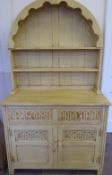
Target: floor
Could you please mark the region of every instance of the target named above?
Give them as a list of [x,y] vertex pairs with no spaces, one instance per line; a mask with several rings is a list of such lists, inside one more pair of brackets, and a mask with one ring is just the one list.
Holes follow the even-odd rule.
[[106,150],[105,157],[104,170],[104,171],[103,175],[112,175],[112,134],[107,134]]
[[[74,170],[68,171],[70,170],[66,171],[62,170],[63,171],[54,171],[50,170],[52,171],[48,170],[50,171],[45,170],[41,170],[35,171],[31,170],[29,171],[18,171],[14,174],[17,175],[96,175],[96,172],[89,172],[85,171],[87,172],[83,171],[84,172],[80,171],[82,172],[76,171],[72,171]],[[112,175],[112,134],[107,134],[106,152],[105,157],[104,170],[103,175]],[[7,175],[7,173],[1,172],[0,175]]]

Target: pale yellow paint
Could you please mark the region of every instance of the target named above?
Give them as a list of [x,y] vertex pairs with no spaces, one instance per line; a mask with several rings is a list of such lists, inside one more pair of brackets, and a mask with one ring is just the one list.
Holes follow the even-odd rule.
[[48,68],[44,67],[46,68],[26,68],[28,69],[22,68],[17,68],[13,69],[13,72],[96,72],[100,71],[96,68],[74,68],[76,67],[72,68],[73,67],[69,68],[65,67],[67,68]]
[[10,105],[109,105],[109,103],[107,99],[102,95],[98,95],[93,91],[81,90],[83,91],[71,90],[19,90],[16,92],[17,93],[6,98],[3,102],[4,106],[5,104]]
[[2,102],[3,109],[5,137],[7,150],[8,166],[10,175],[14,174],[14,170],[19,169],[63,169],[96,170],[98,175],[102,175],[104,155],[107,115],[109,102],[101,93],[102,56],[103,38],[99,27],[93,15],[84,7],[80,4],[72,0],[46,0],[38,0],[25,8],[18,16],[13,25],[9,40],[9,46],[11,54],[12,75],[13,87],[12,91],[13,93]]
[[[18,25],[19,21],[24,20],[29,14],[30,9],[37,9],[43,6],[43,4],[47,1],[45,0],[38,0],[40,1],[36,1],[26,7],[17,17],[13,25],[12,30],[10,36],[9,43],[9,47],[12,48],[14,47],[13,36],[17,33],[18,29]],[[92,26],[95,33],[98,34],[99,37],[98,46],[102,46],[102,38],[100,29],[98,25],[94,16],[90,13],[88,9],[87,9],[79,3],[72,0],[65,0],[65,3],[66,1],[68,7],[70,7],[74,9],[76,8],[80,8],[82,10],[82,14],[87,18],[85,19],[90,19],[93,23],[93,25]],[[53,5],[56,5],[61,3],[63,1],[59,0],[49,0],[46,2],[48,2]]]

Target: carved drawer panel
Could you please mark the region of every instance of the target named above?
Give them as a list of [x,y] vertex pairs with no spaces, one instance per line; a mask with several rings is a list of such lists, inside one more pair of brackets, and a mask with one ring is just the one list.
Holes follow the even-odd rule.
[[58,115],[58,121],[61,122],[72,122],[73,124],[73,122],[77,123],[75,122],[80,123],[78,122],[83,123],[98,124],[102,122],[103,116],[103,112],[102,108],[96,108],[92,107],[94,108],[84,107],[83,108],[81,107],[77,108],[73,107],[75,108],[61,109],[59,110]]
[[8,107],[6,110],[9,122],[32,122],[30,121],[34,122],[32,121],[37,122],[35,121],[40,122],[51,122],[53,119],[53,114],[52,109],[47,108],[31,107]]

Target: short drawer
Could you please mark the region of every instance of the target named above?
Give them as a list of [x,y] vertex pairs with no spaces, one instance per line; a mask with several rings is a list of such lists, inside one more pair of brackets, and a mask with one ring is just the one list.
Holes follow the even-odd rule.
[[72,107],[68,108],[65,108],[59,109],[58,114],[58,121],[61,122],[69,122],[74,123],[72,122],[79,123],[90,123],[92,124],[101,123],[103,118],[103,108],[101,107],[75,107],[71,108]]
[[28,106],[30,107],[7,107],[6,111],[9,123],[10,122],[32,122],[30,121],[35,122],[52,122],[53,118],[53,110],[49,108],[45,107],[41,108],[43,107],[32,107]]

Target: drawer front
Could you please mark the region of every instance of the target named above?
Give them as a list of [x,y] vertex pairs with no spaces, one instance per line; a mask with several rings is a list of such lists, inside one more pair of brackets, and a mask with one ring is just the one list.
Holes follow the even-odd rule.
[[103,119],[103,108],[101,107],[72,107],[74,108],[69,107],[71,108],[63,108],[58,111],[58,121],[63,123],[67,123],[65,122],[70,123],[71,121],[71,123],[75,122],[76,123],[84,123],[88,124],[86,123],[93,124],[101,124],[101,123]]
[[33,122],[35,123],[38,122],[52,122],[53,118],[53,110],[51,108],[43,107],[44,108],[40,107],[30,107],[32,106],[28,107],[28,106],[26,107],[8,107],[6,110],[8,118],[8,121],[11,123],[16,122],[20,123],[19,122],[25,123],[26,121],[26,123],[31,122],[29,123]]
[[41,123],[46,123],[44,124],[56,122],[61,123],[76,123],[83,124],[81,123],[88,124],[101,124],[104,116],[103,107],[75,107],[77,106],[71,107],[48,107],[42,106],[44,107],[34,106],[36,107],[29,106],[25,106],[27,107],[7,107],[6,110],[7,115],[6,116],[8,117],[8,121],[11,123],[22,123],[26,124],[30,123],[31,125],[31,122],[35,124],[40,122]]

